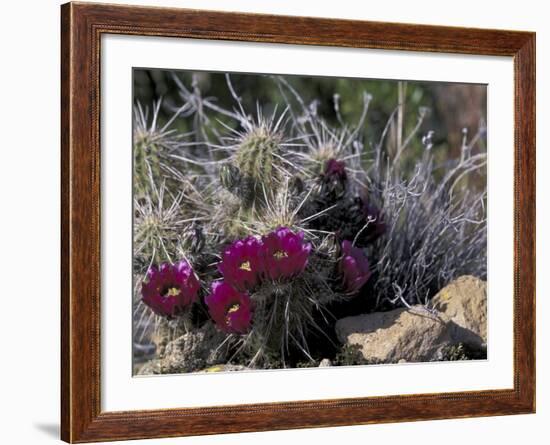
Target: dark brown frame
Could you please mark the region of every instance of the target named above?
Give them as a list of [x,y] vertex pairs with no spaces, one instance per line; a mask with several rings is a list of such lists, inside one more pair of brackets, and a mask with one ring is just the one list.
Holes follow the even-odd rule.
[[[83,442],[314,427],[527,413],[535,412],[535,33],[523,32],[279,16],[82,3],[68,3],[61,7],[61,43],[62,176],[61,313],[62,345],[61,366],[61,438],[69,442]],[[219,407],[120,412],[102,412],[100,406],[100,123],[100,36],[105,33],[264,42],[505,56],[513,56],[515,73],[515,129],[514,316],[514,389],[497,390],[257,404]]]

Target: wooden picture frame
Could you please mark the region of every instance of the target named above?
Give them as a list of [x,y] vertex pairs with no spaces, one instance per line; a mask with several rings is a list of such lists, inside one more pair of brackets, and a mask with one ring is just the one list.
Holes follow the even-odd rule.
[[[61,330],[61,438],[69,443],[303,428],[420,420],[531,413],[535,412],[535,33],[525,32],[294,17],[69,2],[61,7],[61,108],[62,112],[61,245]],[[515,73],[514,286],[514,389],[324,400],[125,412],[102,412],[100,400],[100,182],[100,76],[101,39],[102,34],[118,34],[259,42],[502,56],[513,56]]]

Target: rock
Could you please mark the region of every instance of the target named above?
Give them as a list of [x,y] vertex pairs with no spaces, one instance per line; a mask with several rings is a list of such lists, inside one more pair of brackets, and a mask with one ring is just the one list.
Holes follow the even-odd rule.
[[136,375],[151,375],[160,374],[162,373],[161,360],[159,359],[154,359],[149,361],[142,365],[140,369],[137,371]]
[[162,374],[183,373],[196,371],[202,369],[207,366],[222,362],[226,359],[226,348],[217,349],[225,338],[225,334],[219,332],[211,322],[207,322],[201,328],[190,331],[167,343],[162,355],[158,359],[152,360],[143,366],[138,373],[139,375]]
[[482,348],[486,347],[487,339],[487,305],[486,282],[475,277],[471,276],[461,276],[440,291],[432,300],[432,304],[435,309],[443,313],[451,319],[458,325],[466,330],[460,341],[469,346],[475,348]]
[[225,335],[215,328],[211,322],[208,322],[199,329],[191,331],[168,343],[166,347],[162,361],[163,370],[167,373],[172,373],[191,372],[209,365],[212,365],[224,360],[224,351],[216,351],[217,347],[224,341]]
[[185,330],[183,324],[180,320],[167,320],[163,318],[159,320],[159,321],[152,335],[151,340],[156,348],[156,357],[161,358],[164,356],[167,344],[185,334]]
[[487,321],[486,282],[471,276],[462,276],[441,290],[432,301],[434,310],[429,311],[421,305],[384,312],[380,312],[344,318],[337,322],[335,328],[338,339],[345,345],[359,345],[364,358],[370,362],[394,363],[444,360],[457,345],[464,345],[473,351],[472,357],[482,357],[486,348],[487,334]]
[[330,359],[326,358],[324,359],[322,359],[318,367],[328,367],[332,366],[332,363]]
[[247,370],[250,369],[245,366],[241,365],[227,364],[218,364],[202,370],[197,372],[202,373],[210,373],[227,372],[231,372]]
[[386,312],[380,312],[344,318],[338,321],[335,328],[338,339],[346,345],[360,345],[363,357],[367,360],[374,362],[389,363],[396,363],[402,360],[409,362],[421,362],[433,360],[441,355],[454,342],[457,326],[444,315],[430,313],[421,306],[415,306],[411,309],[401,308]]

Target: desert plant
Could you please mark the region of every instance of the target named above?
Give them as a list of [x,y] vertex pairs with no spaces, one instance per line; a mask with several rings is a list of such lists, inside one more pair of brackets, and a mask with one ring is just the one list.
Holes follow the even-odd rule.
[[[432,142],[432,131],[418,136],[428,111],[420,108],[416,124],[406,133],[403,127],[404,102],[398,103],[377,143],[369,143],[364,132],[372,97],[363,92],[363,107],[357,122],[349,124],[342,119],[338,95],[333,100],[338,125],[330,125],[317,111],[316,102],[307,104],[285,76],[272,76],[285,104],[279,113],[276,106],[267,114],[260,103],[250,115],[232,84],[230,76],[226,75],[227,88],[236,106],[226,110],[212,98],[204,98],[196,83],[188,87],[174,74],[183,104],[173,110],[173,116],[160,128],[155,118],[159,105],[154,106],[153,122],[149,124],[142,107],[136,104],[134,145],[136,177],[134,271],[145,290],[151,288],[151,268],[170,268],[184,260],[200,284],[200,300],[189,302],[208,314],[226,336],[223,343],[234,351],[230,361],[266,368],[276,362],[288,366],[299,361],[319,362],[310,349],[312,336],[332,342],[329,331],[334,322],[330,308],[354,299],[368,300],[373,310],[389,309],[398,305],[425,304],[444,285],[461,274],[486,275],[486,187],[469,187],[468,179],[475,171],[485,172],[486,155],[483,149],[474,150],[485,134],[483,126],[470,141],[465,132],[460,159],[441,161]],[[162,311],[141,295],[136,285],[135,310],[143,324],[144,314],[155,308],[157,326]],[[181,119],[191,119],[192,133],[182,134],[170,127]],[[181,296],[172,284],[162,298],[177,298]],[[186,330],[202,324],[204,317],[191,317]],[[409,154],[415,140],[421,139],[422,152]],[[399,135],[390,150],[387,140],[392,130]]]

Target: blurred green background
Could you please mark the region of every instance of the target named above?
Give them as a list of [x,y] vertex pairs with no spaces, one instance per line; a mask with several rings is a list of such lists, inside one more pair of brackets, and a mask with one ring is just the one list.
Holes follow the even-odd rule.
[[[405,107],[404,120],[404,135],[416,126],[419,108],[425,107],[430,110],[419,131],[419,136],[411,145],[413,151],[421,150],[420,137],[429,130],[434,130],[433,140],[435,148],[444,149],[444,159],[459,156],[462,137],[462,129],[467,127],[469,138],[473,136],[486,117],[487,90],[486,85],[411,81],[404,82]],[[307,104],[317,100],[319,114],[331,124],[338,125],[334,106],[334,95],[339,94],[341,114],[344,120],[352,125],[358,121],[362,110],[364,91],[372,96],[364,132],[366,145],[377,141],[392,112],[398,104],[398,81],[392,80],[298,76],[283,76],[299,93]],[[210,98],[219,106],[231,110],[237,106],[226,84],[225,73],[183,71],[135,68],[134,73],[134,100],[151,109],[153,101],[163,100],[159,118],[161,122],[166,120],[173,114],[173,110],[183,104],[173,77],[177,75],[188,89],[197,88],[202,96]],[[232,73],[231,80],[248,113],[255,114],[257,101],[268,116],[277,104],[279,112],[285,108],[285,102],[276,82],[270,75]],[[192,118],[177,119],[175,125],[181,131],[186,132],[192,130]],[[483,139],[476,149],[485,149]],[[387,139],[392,138],[391,131]]]

